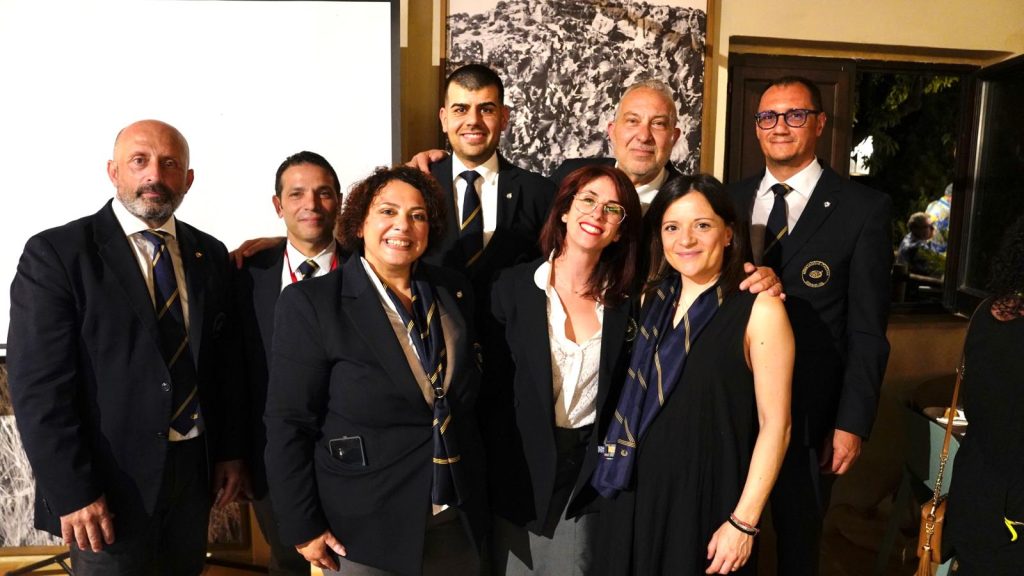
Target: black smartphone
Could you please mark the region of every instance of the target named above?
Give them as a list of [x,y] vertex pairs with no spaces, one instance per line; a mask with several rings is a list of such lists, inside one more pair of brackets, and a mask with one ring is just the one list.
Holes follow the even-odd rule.
[[355,466],[366,466],[367,462],[364,450],[363,440],[361,436],[344,436],[329,440],[329,447],[332,457],[344,464]]

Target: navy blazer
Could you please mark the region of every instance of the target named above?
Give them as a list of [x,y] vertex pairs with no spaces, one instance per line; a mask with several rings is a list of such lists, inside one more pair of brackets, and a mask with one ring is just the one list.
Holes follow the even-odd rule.
[[[488,474],[492,495],[492,509],[500,516],[539,533],[548,514],[554,488],[557,464],[551,358],[546,293],[535,284],[534,274],[544,260],[540,259],[508,269],[500,275],[493,288],[492,309],[497,321],[504,325],[507,344],[515,365],[513,379],[505,381],[487,418],[493,419],[488,429]],[[570,518],[588,510],[596,495],[589,481],[598,459],[596,446],[602,439],[613,414],[628,362],[627,325],[630,320],[630,303],[629,299],[616,306],[606,306],[604,312],[598,385],[596,424],[565,516]]]
[[[889,351],[886,335],[890,297],[890,284],[893,249],[891,237],[891,199],[887,195],[841,177],[823,162],[824,171],[798,221],[783,242],[780,276],[786,295],[785,303],[797,345],[793,384],[793,439],[816,448],[831,429],[838,428],[867,438],[872,428]],[[749,226],[755,192],[765,174],[761,174],[728,186],[741,220]]]
[[[171,376],[163,357],[153,302],[134,253],[109,203],[95,214],[37,234],[27,241],[11,290],[12,300],[8,358],[9,382],[17,423],[36,478],[36,526],[60,535],[60,516],[78,510],[105,494],[118,533],[124,534],[139,526],[154,509],[162,479],[172,410]],[[229,270],[226,249],[219,241],[178,220],[176,230],[188,290],[191,352],[197,370],[207,449],[212,462],[240,459],[244,450],[241,395],[236,374],[238,354],[229,317]]]
[[[420,573],[427,520],[431,509],[432,461],[432,408],[425,400],[377,292],[358,257],[353,256],[339,269],[327,275],[288,286],[277,302],[271,371],[265,415],[267,477],[282,540],[290,544],[304,543],[329,529],[345,546],[351,561],[405,574]],[[478,546],[487,522],[483,451],[474,410],[481,377],[473,337],[472,292],[463,275],[420,263],[436,291],[441,307],[459,328],[453,346],[448,347],[448,370],[453,371],[448,396],[461,457],[462,517]],[[331,457],[329,441],[345,436],[362,438],[366,465],[345,464]]]
[[480,257],[468,270],[464,266],[465,257],[457,245],[460,226],[460,219],[453,185],[452,160],[451,156],[431,165],[431,173],[437,180],[443,193],[446,209],[446,233],[438,244],[430,246],[423,261],[457,270],[464,270],[477,290],[477,296],[485,303],[488,297],[490,284],[497,272],[514,264],[532,259],[539,255],[538,238],[547,216],[555,191],[554,185],[541,175],[515,166],[499,155],[497,210],[494,232]]

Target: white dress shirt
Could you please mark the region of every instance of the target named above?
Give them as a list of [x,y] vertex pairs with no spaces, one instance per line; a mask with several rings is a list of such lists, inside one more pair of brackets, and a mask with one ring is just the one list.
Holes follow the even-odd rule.
[[476,186],[480,197],[481,207],[481,215],[483,219],[483,244],[486,248],[496,228],[499,169],[498,155],[496,151],[487,161],[472,169],[466,167],[456,155],[452,154],[452,174],[456,203],[456,220],[461,222],[462,208],[467,185],[466,181],[459,176],[466,170],[475,170],[482,177],[477,179]]
[[[658,175],[648,183],[636,186],[636,190],[640,200],[642,211],[644,215],[653,201],[660,189],[668,179],[668,172],[663,166]],[[615,167],[621,169],[617,162]]]
[[[598,389],[602,335],[602,327],[583,343],[577,343],[568,338],[565,332],[567,313],[554,287],[550,282],[552,266],[549,260],[539,266],[534,275],[535,285],[546,293],[548,328],[550,344],[555,423],[558,428],[578,428],[595,423],[596,418],[596,400]],[[604,306],[595,302],[595,308],[599,324],[603,327]]]
[[[793,176],[785,181],[792,189],[785,197],[787,205],[787,223],[790,235],[794,229],[799,219],[807,205],[824,169],[815,158],[809,165]],[[770,213],[775,201],[775,194],[771,191],[771,187],[780,182],[767,169],[763,178],[756,192],[751,217],[751,246],[756,263],[760,264],[764,248],[764,230]]]

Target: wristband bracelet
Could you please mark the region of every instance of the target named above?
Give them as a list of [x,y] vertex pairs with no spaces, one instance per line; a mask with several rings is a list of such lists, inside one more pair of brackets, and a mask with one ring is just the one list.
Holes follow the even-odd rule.
[[752,537],[758,535],[760,531],[756,526],[749,524],[738,519],[734,514],[730,514],[728,521],[734,528],[743,533]]

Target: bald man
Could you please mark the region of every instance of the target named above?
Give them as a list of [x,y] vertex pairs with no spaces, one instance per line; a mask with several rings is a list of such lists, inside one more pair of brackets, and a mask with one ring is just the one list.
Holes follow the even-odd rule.
[[199,574],[203,567],[210,505],[224,505],[237,497],[242,473],[241,407],[232,363],[239,357],[228,312],[229,269],[223,244],[173,217],[193,181],[187,141],[174,127],[156,120],[142,120],[119,131],[106,171],[117,192],[97,213],[35,235],[26,244],[12,287],[8,359],[9,383],[16,419],[36,480],[36,526],[65,538],[76,574]]

